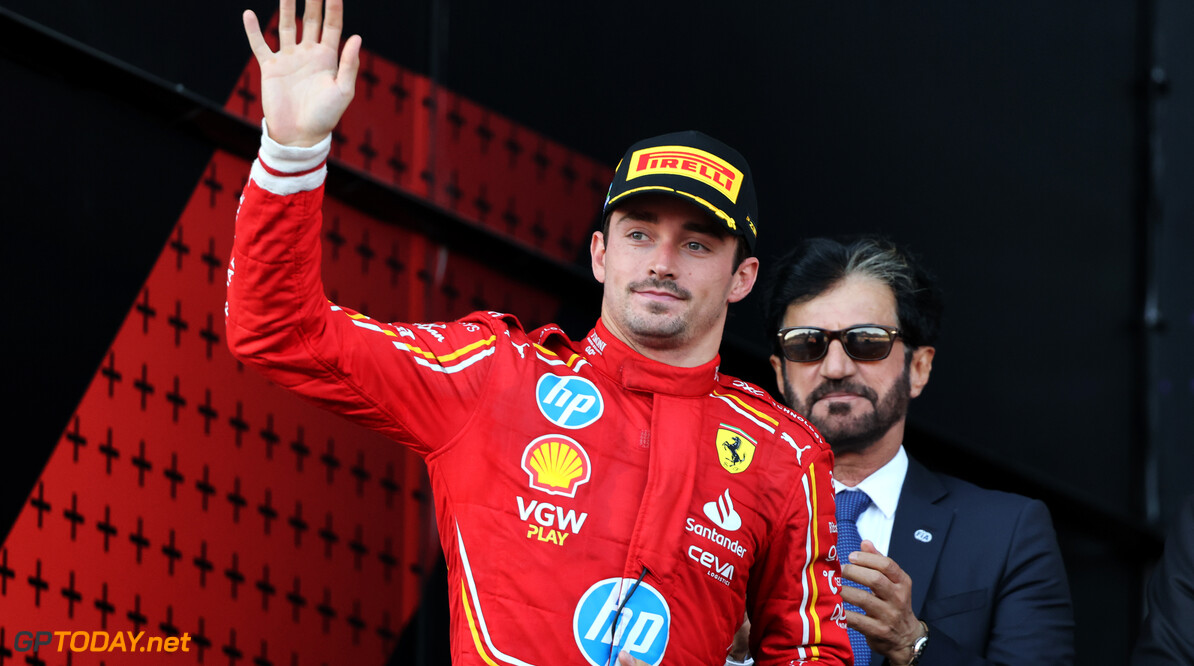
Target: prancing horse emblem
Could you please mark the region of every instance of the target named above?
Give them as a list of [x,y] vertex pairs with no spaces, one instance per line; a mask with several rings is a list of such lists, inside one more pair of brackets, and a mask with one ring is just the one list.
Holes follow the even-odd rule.
[[731,473],[739,473],[747,469],[752,461],[757,442],[738,428],[722,423],[719,428],[716,441],[718,454],[722,467]]
[[722,445],[729,451],[731,458],[730,460],[731,464],[735,465],[742,462],[743,458],[738,453],[742,443],[740,438],[737,436],[732,436],[730,442],[722,442]]

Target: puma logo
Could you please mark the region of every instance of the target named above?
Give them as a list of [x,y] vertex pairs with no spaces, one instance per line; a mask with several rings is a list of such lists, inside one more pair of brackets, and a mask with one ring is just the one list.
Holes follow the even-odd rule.
[[804,447],[798,446],[792,438],[785,432],[781,432],[781,436],[797,453],[798,461],[802,466],[802,456],[803,452],[811,448],[811,444]]

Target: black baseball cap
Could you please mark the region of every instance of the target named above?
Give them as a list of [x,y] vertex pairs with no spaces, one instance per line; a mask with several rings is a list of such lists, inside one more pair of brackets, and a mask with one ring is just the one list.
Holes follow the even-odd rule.
[[677,197],[705,208],[733,234],[744,237],[753,256],[757,238],[757,203],[750,167],[740,153],[720,141],[696,131],[684,131],[663,135],[640,141],[631,146],[617,166],[603,209],[605,216],[628,198],[643,194],[663,194]]

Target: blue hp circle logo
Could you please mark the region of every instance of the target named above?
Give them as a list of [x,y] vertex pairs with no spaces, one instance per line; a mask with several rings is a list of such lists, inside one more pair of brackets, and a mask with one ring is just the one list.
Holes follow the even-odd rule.
[[560,376],[552,374],[544,374],[538,381],[536,389],[536,401],[543,416],[559,427],[570,429],[583,428],[595,422],[603,414],[604,404],[601,394],[592,382],[579,376]]
[[[583,655],[591,666],[605,666],[616,662],[618,654],[624,650],[633,656],[653,666],[660,664],[668,643],[670,631],[670,610],[663,596],[649,584],[641,581],[635,589],[635,578],[609,578],[596,583],[587,590],[578,603],[574,616],[574,637]],[[618,609],[623,599],[633,589],[633,594],[618,614]]]

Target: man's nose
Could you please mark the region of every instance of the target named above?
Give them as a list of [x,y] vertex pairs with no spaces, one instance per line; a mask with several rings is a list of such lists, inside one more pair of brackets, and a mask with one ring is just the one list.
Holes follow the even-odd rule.
[[820,364],[820,374],[827,378],[838,379],[852,375],[856,371],[855,361],[846,354],[843,344],[840,340],[834,340],[829,343],[828,349]]
[[661,243],[654,250],[650,259],[649,269],[654,277],[665,279],[674,279],[676,276],[676,265],[677,253],[676,249],[665,243]]

